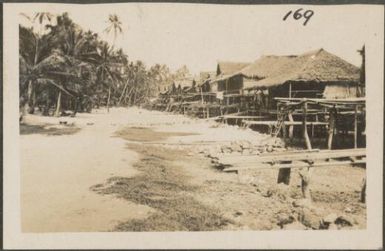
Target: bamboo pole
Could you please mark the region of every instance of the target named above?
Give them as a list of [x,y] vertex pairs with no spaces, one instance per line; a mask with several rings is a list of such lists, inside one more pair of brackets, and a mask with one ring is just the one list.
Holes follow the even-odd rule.
[[293,84],[289,83],[289,98],[293,97],[292,96],[292,85]]
[[307,126],[307,102],[304,102],[303,105],[303,136],[305,140],[306,148],[307,150],[311,150],[312,148],[308,133]]
[[[293,135],[294,127],[295,126],[291,125],[289,127],[289,138],[292,139],[293,139]],[[290,122],[294,122],[293,116],[292,113],[291,109],[288,113],[288,118]]]
[[[310,186],[311,178],[311,169],[309,168],[303,168],[300,172],[301,181],[301,185],[302,191],[304,198],[309,200],[310,202],[311,200]],[[303,104],[303,134],[305,141],[307,150],[312,150],[311,142],[310,141],[307,130],[307,104],[306,100]],[[312,160],[309,161],[312,162]]]
[[332,149],[333,138],[335,129],[335,114],[334,109],[331,109],[329,112],[329,120],[328,137],[328,148],[329,150]]

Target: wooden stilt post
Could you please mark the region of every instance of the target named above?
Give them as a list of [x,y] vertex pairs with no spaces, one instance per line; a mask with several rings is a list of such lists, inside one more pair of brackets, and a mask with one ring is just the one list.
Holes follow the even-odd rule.
[[284,121],[283,120],[281,131],[282,129],[282,136],[285,140],[287,136],[286,126]]
[[315,124],[311,123],[311,137],[313,140],[314,136],[314,125]]
[[307,102],[305,101],[303,105],[303,135],[305,142],[306,148],[309,150],[313,149],[312,148],[308,133],[307,126]]
[[293,97],[292,96],[292,86],[290,82],[289,84],[289,98]]
[[[222,115],[223,117],[223,111],[222,107],[219,107],[221,117]],[[224,123],[224,120],[222,116],[221,122]]]
[[[310,202],[311,200],[310,186],[311,176],[311,169],[309,168],[304,168],[300,171],[301,181],[301,185],[302,191],[304,198],[309,200]],[[310,141],[307,130],[307,104],[306,100],[303,104],[303,134],[305,141],[307,150],[312,150],[311,142]]]
[[312,200],[311,197],[310,185],[311,181],[311,168],[307,167],[308,168],[304,168],[300,171],[301,181],[301,187],[302,193],[304,198],[309,200],[310,201]]
[[207,118],[211,117],[210,116],[210,109],[208,105],[207,107]]
[[328,148],[329,150],[332,149],[333,138],[335,129],[335,113],[334,109],[331,109],[329,112],[329,120],[328,137]]
[[[289,137],[292,141],[293,138],[293,135],[294,127],[295,126],[291,125],[289,127]],[[290,110],[288,114],[288,118],[290,122],[294,122],[293,116],[292,115],[292,111]]]

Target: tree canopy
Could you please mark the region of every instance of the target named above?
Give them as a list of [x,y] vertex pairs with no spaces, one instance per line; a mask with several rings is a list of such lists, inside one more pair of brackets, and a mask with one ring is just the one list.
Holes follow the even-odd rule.
[[[94,107],[105,106],[109,101],[113,105],[136,105],[147,101],[161,90],[161,86],[171,85],[174,80],[182,78],[188,74],[188,70],[185,65],[174,73],[165,65],[158,64],[148,67],[140,60],[133,61],[129,60],[129,56],[120,48],[114,48],[114,43],[117,35],[122,32],[121,23],[117,15],[109,15],[109,24],[105,31],[114,33],[114,40],[111,44],[99,38],[98,34],[89,30],[85,31],[71,19],[67,13],[56,16],[46,12],[34,14],[31,18],[24,14],[32,23],[39,21],[40,27],[36,32],[33,27],[19,26],[19,35],[20,89],[20,104],[25,112],[33,113],[38,107],[46,115],[53,114],[53,110],[58,117],[64,110],[81,111],[89,111]],[[53,24],[53,20],[57,21]]]

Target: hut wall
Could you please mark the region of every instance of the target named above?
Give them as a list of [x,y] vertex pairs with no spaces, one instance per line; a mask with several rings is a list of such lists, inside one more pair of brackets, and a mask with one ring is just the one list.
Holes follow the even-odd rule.
[[286,94],[280,97],[289,97],[290,87],[291,84],[291,97],[294,98],[322,98],[322,92],[323,94],[325,88],[325,84],[324,83],[314,82],[288,82],[283,85]]
[[350,98],[359,97],[358,87],[351,84],[330,84],[325,87],[323,94],[323,98],[337,99],[340,98]]
[[243,77],[241,76],[235,76],[226,80],[218,81],[218,87],[217,91],[224,91],[229,93],[233,93],[238,92],[243,89]]

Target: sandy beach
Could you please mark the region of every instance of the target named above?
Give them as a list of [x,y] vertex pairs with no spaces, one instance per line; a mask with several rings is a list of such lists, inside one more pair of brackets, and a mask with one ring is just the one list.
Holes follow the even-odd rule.
[[[271,141],[270,136],[250,130],[206,120],[193,119],[178,115],[135,108],[114,108],[108,113],[104,110],[97,110],[90,114],[79,114],[75,117],[65,117],[59,118],[30,115],[25,118],[25,124],[21,126],[21,184],[22,232],[140,231],[186,231],[296,229],[318,229],[324,217],[340,217],[343,222],[335,228],[366,228],[366,209],[364,204],[358,202],[361,181],[365,174],[365,169],[354,167],[341,167],[317,169],[313,172],[314,180],[312,184],[313,204],[309,207],[301,205],[300,181],[298,171],[293,171],[290,186],[276,184],[277,170],[251,170],[240,175],[223,172],[215,168],[208,157],[238,142],[246,142],[252,146]],[[280,142],[274,142],[275,148],[281,149]]]

